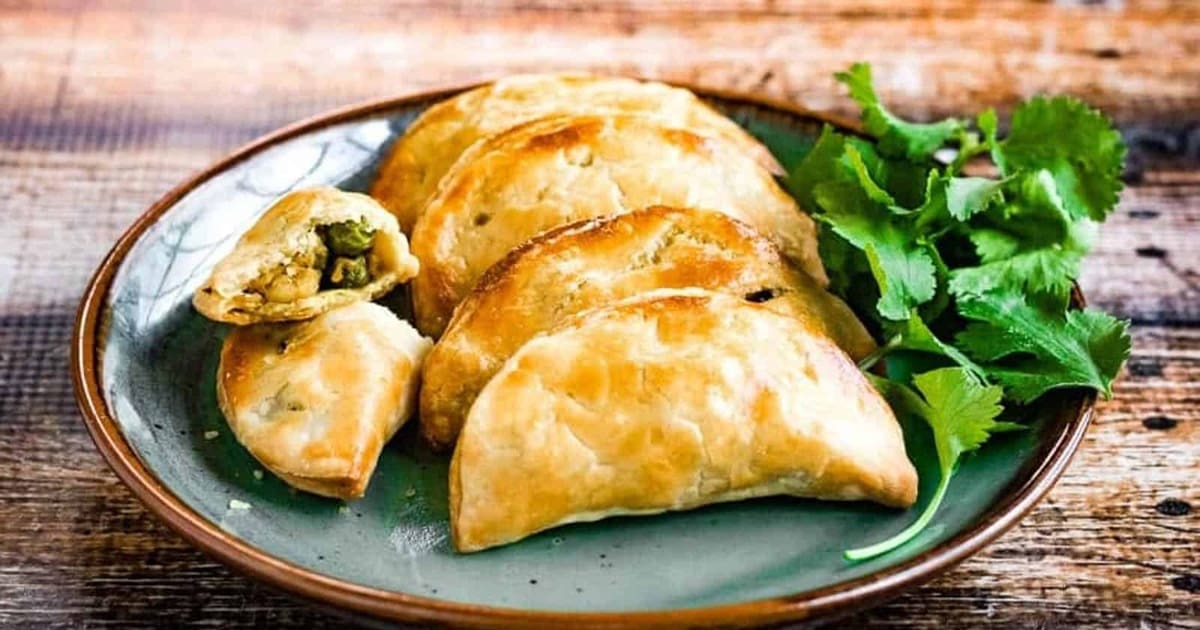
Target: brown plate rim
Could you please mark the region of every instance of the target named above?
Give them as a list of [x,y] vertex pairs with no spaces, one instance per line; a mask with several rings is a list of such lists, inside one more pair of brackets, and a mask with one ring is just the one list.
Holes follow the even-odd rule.
[[[227,533],[183,503],[137,458],[103,400],[97,342],[108,292],[117,271],[132,247],[155,221],[194,188],[237,163],[280,142],[311,131],[433,99],[444,98],[481,84],[474,83],[357,104],[313,116],[252,140],[168,192],[146,210],[120,238],[100,264],[82,296],[73,331],[70,362],[76,399],[88,430],[101,455],[137,498],[154,514],[191,543],[236,570],[296,595],[383,620],[478,627],[521,626],[632,627],[662,626],[725,627],[832,618],[876,605],[953,567],[1014,526],[1045,495],[1065,470],[1089,426],[1096,398],[1094,393],[1083,394],[1062,410],[1057,419],[1064,424],[1057,434],[1042,442],[1038,458],[1033,459],[976,526],[903,563],[859,578],[782,597],[709,607],[672,610],[599,613],[525,610],[452,602],[363,586],[317,573],[271,555]],[[755,106],[795,117],[824,122],[853,131],[859,128],[854,121],[809,110],[787,102],[749,94],[672,82],[707,98]],[[1084,296],[1076,289],[1075,300],[1081,304]]]

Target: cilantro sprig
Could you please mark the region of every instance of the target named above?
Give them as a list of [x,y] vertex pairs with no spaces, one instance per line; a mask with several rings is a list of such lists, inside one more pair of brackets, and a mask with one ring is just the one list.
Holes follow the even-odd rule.
[[[875,91],[869,65],[857,64],[837,76],[861,108],[865,139],[826,127],[812,150],[790,175],[787,184],[797,199],[822,225],[820,245],[833,290],[844,298],[878,335],[879,350],[861,363],[864,370],[893,352],[919,355],[936,368],[911,376],[871,377],[898,413],[921,417],[933,433],[941,476],[936,491],[915,523],[886,541],[844,553],[848,560],[864,560],[897,548],[917,536],[933,518],[963,457],[984,445],[993,433],[1021,429],[1024,425],[999,421],[1005,402],[1028,405],[1055,388],[1090,388],[1109,397],[1113,380],[1131,351],[1127,323],[1100,311],[1070,309],[1070,293],[1098,227],[1118,201],[1126,147],[1106,116],[1071,97],[1035,97],[1014,109],[1007,134],[1001,139],[999,117],[989,108],[971,122],[957,118],[923,124],[904,121],[884,107]],[[968,167],[986,156],[995,166],[964,174]]]
[[877,377],[873,379],[895,408],[922,417],[932,430],[941,476],[933,497],[921,515],[909,527],[888,539],[870,546],[845,552],[847,560],[864,560],[890,551],[918,535],[932,519],[945,496],[951,478],[962,455],[977,449],[995,432],[1024,429],[1023,425],[995,420],[1001,412],[1002,387],[982,385],[967,369],[950,367],[932,370],[912,377],[919,395],[900,383]]

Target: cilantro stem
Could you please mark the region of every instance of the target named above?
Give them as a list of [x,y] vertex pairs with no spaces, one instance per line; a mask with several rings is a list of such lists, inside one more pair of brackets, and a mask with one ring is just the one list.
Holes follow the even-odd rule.
[[842,552],[845,560],[855,562],[869,559],[891,551],[907,542],[913,538],[926,527],[936,513],[947,491],[951,475],[944,472],[941,477],[933,498],[916,521],[902,531],[883,541],[869,546]]
[[957,154],[953,161],[947,168],[947,174],[952,175],[956,175],[962,171],[966,163],[978,155],[990,150],[991,146],[990,142],[979,143],[977,139],[973,141],[965,141],[961,144]]
[[864,372],[868,371],[880,360],[885,357],[893,351],[900,347],[903,340],[902,335],[895,335],[889,339],[886,343],[859,361],[858,366]]

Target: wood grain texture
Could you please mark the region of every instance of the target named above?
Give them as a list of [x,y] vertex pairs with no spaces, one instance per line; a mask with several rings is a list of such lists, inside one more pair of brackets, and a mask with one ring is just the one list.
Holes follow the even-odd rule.
[[1200,147],[1200,5],[1193,2],[1084,2],[857,0],[851,2],[623,0],[614,3],[504,0],[456,5],[406,1],[345,6],[313,1],[266,7],[240,2],[0,2],[0,541],[0,626],[47,627],[289,626],[338,627],[342,621],[233,574],[186,545],[148,514],[99,459],[79,419],[66,370],[68,338],[79,293],[107,248],[141,210],[175,183],[241,142],[300,117],[359,100],[520,71],[579,68],[673,78],[753,92],[843,114],[853,111],[828,76],[857,58],[872,61],[893,109],[914,118],[971,113],[989,104],[1004,109],[1031,93],[1068,92],[1084,97],[1116,117],[1133,149],[1122,203],[1086,265],[1082,283],[1092,303],[1134,320],[1135,351],[1113,401],[1102,404],[1092,430],[1064,479],[1019,527],[958,568],[921,589],[852,620],[855,625],[968,628],[985,624],[1009,627],[1198,627],[1200,620]]

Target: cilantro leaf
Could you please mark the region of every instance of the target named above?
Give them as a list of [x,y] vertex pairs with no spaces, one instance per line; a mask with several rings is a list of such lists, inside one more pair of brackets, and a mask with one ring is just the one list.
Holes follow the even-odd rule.
[[[857,137],[848,137],[846,141],[846,152],[854,151],[858,153],[872,184],[881,189],[887,196],[881,195],[876,201],[888,206],[891,211],[900,214],[906,214],[912,212],[906,208],[920,206],[926,198],[926,179],[936,171],[925,165],[902,159],[890,158],[879,154],[874,143]],[[855,169],[848,156],[842,160],[846,167],[844,171],[851,180],[859,179],[860,175]],[[870,184],[863,183],[864,189]]]
[[947,196],[947,180],[936,169],[932,169],[926,181],[924,198],[920,206],[913,211],[916,218],[913,228],[916,233],[928,235],[934,239],[949,228],[949,212]]
[[890,208],[896,206],[896,201],[890,194],[875,182],[861,153],[855,146],[847,144],[845,148],[844,158],[848,166],[854,174],[857,182],[869,199],[874,202]]
[[1061,298],[1069,293],[1073,281],[1078,275],[1086,249],[1071,241],[1064,246],[1054,245],[1042,248],[1024,249],[1025,245],[1008,233],[995,230],[979,229],[969,235],[984,262],[981,266],[956,269],[951,274],[950,291],[957,296],[988,293],[998,289],[1009,290],[1025,290]]
[[1012,186],[1011,201],[999,209],[990,211],[967,234],[981,262],[980,266],[955,269],[951,275],[949,290],[957,296],[986,293],[994,290],[1021,291],[1050,296],[1065,303],[1073,281],[1078,276],[1082,260],[1090,248],[1095,225],[1088,219],[1073,220],[1065,209],[1052,176],[1046,170],[1015,177]]
[[1115,206],[1123,186],[1120,179],[1125,155],[1125,145],[1107,117],[1078,100],[1070,97],[1036,97],[1022,104],[1013,112],[1009,137],[993,146],[993,158],[1003,174],[1010,175],[1018,172],[1045,169],[1051,173],[1067,209],[1074,218],[1088,217],[1101,222]]
[[1065,207],[1065,203],[1059,192],[1058,185],[1049,171],[1041,169],[1012,176],[1010,183],[1009,203],[985,215],[994,224],[1001,225],[1006,229],[1020,235],[1022,239],[1035,240],[1040,243],[1059,242],[1065,237],[1070,225],[1076,221]]
[[910,309],[934,298],[936,281],[934,264],[925,246],[917,242],[906,228],[902,218],[892,215],[869,200],[856,183],[839,181],[821,183],[815,190],[816,203],[826,211],[817,217],[837,234],[865,253],[872,273],[880,289],[880,298],[877,304],[878,311],[885,319],[902,320],[909,316]]
[[938,368],[915,376],[912,380],[924,398],[903,384],[869,373],[868,377],[896,411],[920,416],[929,424],[934,435],[940,471],[946,474],[953,473],[955,460],[963,454],[978,449],[990,434],[1023,431],[1029,428],[1023,424],[996,420],[1003,412],[1001,387],[973,381],[966,368]]
[[983,386],[969,376],[968,371],[962,368],[943,368],[914,376],[913,383],[929,404],[922,414],[933,431],[941,470],[944,475],[950,474],[960,455],[978,448],[987,440],[997,417],[1003,409],[1000,404],[1002,389],[998,386]]
[[1127,330],[1128,323],[1096,310],[1069,311],[1061,315],[1030,305],[1022,294],[1005,291],[959,297],[958,308],[961,315],[974,321],[956,336],[956,343],[975,359],[984,363],[988,374],[1006,387],[1009,395],[1020,402],[1031,402],[1047,391],[1063,387],[1090,387],[1111,397],[1111,384],[1130,352],[1131,342]]
[[[788,184],[797,198],[814,212],[816,219],[832,229],[821,231],[822,255],[831,276],[832,288],[845,298],[858,297],[875,292],[875,287],[864,286],[862,268],[868,269],[878,289],[876,309],[883,319],[905,319],[912,307],[928,301],[935,295],[938,284],[930,247],[915,239],[912,231],[896,213],[908,213],[885,186],[893,183],[898,194],[907,200],[921,195],[913,192],[914,174],[924,180],[930,172],[926,167],[881,158],[870,143],[857,138],[847,138],[826,127],[811,151],[789,177]],[[847,244],[862,253],[857,254],[847,248]]]
[[953,177],[946,182],[946,194],[947,208],[950,215],[959,221],[966,221],[972,216],[986,210],[992,203],[1003,200],[1003,191],[1005,180],[995,180],[979,177]]
[[800,163],[789,175],[786,186],[796,198],[802,208],[810,213],[816,213],[819,209],[813,193],[819,183],[838,179],[841,168],[839,161],[844,154],[845,137],[826,124],[813,147]]
[[835,74],[835,78],[847,86],[851,97],[862,107],[862,119],[867,132],[878,139],[880,151],[886,154],[905,158],[916,161],[927,160],[963,127],[961,121],[950,119],[928,124],[913,123],[897,118],[881,104],[874,89],[870,64],[856,63],[848,71]]
[[920,395],[902,384],[877,378],[873,380],[896,409],[918,415],[926,421],[933,434],[941,476],[933,497],[915,522],[891,538],[870,546],[844,552],[844,558],[853,561],[865,560],[893,550],[916,537],[931,521],[945,496],[951,478],[962,455],[977,449],[989,438],[992,432],[1013,430],[1017,425],[995,421],[1001,412],[1002,388],[982,385],[964,368],[950,367],[927,372],[913,376],[913,382]]
[[980,383],[987,383],[984,369],[959,350],[952,345],[942,341],[934,334],[919,315],[915,312],[907,320],[900,324],[893,325],[890,330],[893,341],[889,341],[890,350],[909,350],[945,356],[963,368]]
[[861,258],[861,252],[835,233],[829,230],[822,230],[819,236],[819,255],[830,279],[829,290],[837,294],[848,295],[858,276],[863,273],[870,273],[865,264],[865,258],[861,264],[856,258]]
[[[937,169],[926,169],[908,162],[888,160],[879,157],[871,146],[856,139],[850,139],[845,146],[842,160],[849,179],[857,182],[871,201],[886,207],[895,214],[906,215],[921,212],[928,201],[930,187],[938,182]],[[918,207],[910,209],[903,204],[910,204]]]
[[[972,217],[982,213],[1004,201],[1004,190],[1006,182],[977,177],[960,177],[943,174],[937,169],[931,169],[928,174],[923,201],[920,206],[909,212],[916,216],[916,223],[913,227],[914,233],[925,235],[935,240],[958,223],[966,222]],[[947,167],[947,173],[953,169]]]
[[943,258],[937,246],[931,246],[927,247],[935,269],[935,280],[936,284],[934,297],[929,301],[921,305],[918,310],[921,317],[927,321],[936,321],[950,304],[950,295],[948,288],[950,270]]

